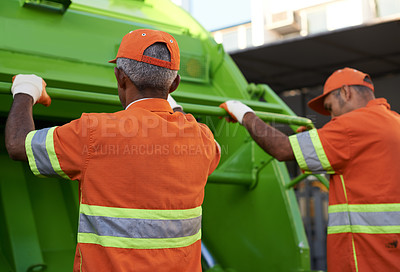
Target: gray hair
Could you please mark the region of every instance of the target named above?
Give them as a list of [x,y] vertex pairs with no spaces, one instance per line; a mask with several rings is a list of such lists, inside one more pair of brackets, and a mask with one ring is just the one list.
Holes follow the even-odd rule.
[[[123,70],[124,72],[138,89],[140,91],[146,90],[146,88],[159,90],[167,94],[173,82],[177,75],[177,71],[162,67],[130,59],[124,58],[118,58],[116,64],[117,64],[117,68]],[[163,60],[167,61],[171,61],[171,56],[169,51],[167,47],[164,43],[157,42],[150,46],[144,51],[144,55]]]
[[[352,88],[356,90],[359,94],[363,96],[373,94],[373,90],[370,88],[366,86],[360,85],[350,85]],[[339,88],[333,91],[336,93],[334,93],[336,97],[340,97],[340,92],[339,92],[341,88]],[[373,85],[373,84],[372,80],[368,77],[366,77],[365,76],[364,81]]]
[[372,89],[368,87],[360,85],[352,85],[354,86],[350,86],[352,87],[361,95],[366,95],[372,93],[373,93]]

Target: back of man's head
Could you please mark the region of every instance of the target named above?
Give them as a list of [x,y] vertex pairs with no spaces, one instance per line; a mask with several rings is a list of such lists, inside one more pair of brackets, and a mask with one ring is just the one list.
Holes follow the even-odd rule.
[[180,57],[179,48],[175,38],[168,33],[159,30],[143,29],[139,29],[130,32],[124,36],[115,59],[110,61],[117,64],[117,68],[123,71],[130,79],[139,91],[160,91],[164,95],[168,94],[171,85],[176,77],[180,64]]
[[[143,62],[140,62],[132,59],[124,58],[117,58],[117,68],[121,69],[130,79],[140,92],[146,89],[161,91],[164,94],[168,94],[169,89],[177,74],[177,70],[171,70],[167,68],[158,66]],[[157,42],[145,49],[143,55],[166,61],[171,61],[171,56],[167,46],[163,43]]]

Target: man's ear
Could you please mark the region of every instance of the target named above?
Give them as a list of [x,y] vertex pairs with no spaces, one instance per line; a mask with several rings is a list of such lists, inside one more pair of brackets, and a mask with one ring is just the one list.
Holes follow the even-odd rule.
[[341,94],[343,98],[345,101],[349,101],[352,97],[353,96],[353,92],[354,90],[350,87],[352,86],[344,85],[341,90],[342,94]]
[[125,79],[126,75],[123,70],[121,70],[116,67],[115,66],[114,71],[117,80],[118,86],[119,88],[124,89],[125,89],[126,85],[126,83]]
[[180,83],[180,81],[181,79],[179,74],[177,74],[176,78],[174,80],[171,85],[170,90],[169,88],[169,93],[171,93],[176,90]]

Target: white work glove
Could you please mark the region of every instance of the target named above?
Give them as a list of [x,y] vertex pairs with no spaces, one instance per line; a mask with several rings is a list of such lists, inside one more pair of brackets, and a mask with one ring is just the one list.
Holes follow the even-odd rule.
[[242,123],[242,121],[245,114],[249,112],[254,112],[251,108],[239,101],[235,100],[229,100],[218,106],[226,110],[231,116],[234,121],[238,121],[241,125]]
[[33,99],[33,104],[39,103],[48,106],[51,104],[51,99],[47,93],[45,89],[46,83],[42,78],[37,76],[33,74],[29,75],[19,74],[13,77],[13,83],[11,89],[14,98],[16,94],[22,93],[30,95]]
[[172,109],[179,108],[182,110],[183,110],[183,107],[181,105],[177,104],[177,103],[174,99],[169,93],[167,99],[167,100],[169,103]]

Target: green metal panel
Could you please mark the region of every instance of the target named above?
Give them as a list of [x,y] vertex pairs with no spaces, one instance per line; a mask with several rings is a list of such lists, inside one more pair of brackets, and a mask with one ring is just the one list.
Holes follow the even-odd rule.
[[[78,117],[84,112],[112,112],[120,110],[112,64],[106,62],[115,57],[121,38],[130,30],[142,28],[159,29],[173,34],[180,46],[182,83],[174,94],[175,98],[184,108],[210,127],[222,148],[221,162],[216,171],[209,177],[203,211],[203,240],[218,264],[207,271],[310,271],[309,250],[292,185],[303,177],[291,181],[285,165],[273,159],[259,148],[241,125],[228,123],[221,118],[227,113],[217,106],[228,99],[238,99],[253,107],[263,121],[287,123],[294,128],[300,125],[313,126],[308,119],[297,117],[291,111],[268,86],[248,84],[242,74],[222,46],[215,43],[210,34],[187,13],[167,0],[1,0],[0,6],[0,114],[2,131],[12,100],[9,90],[12,76],[19,73],[34,73],[43,77],[48,84],[48,91],[53,99],[52,107],[34,106],[34,114],[38,128],[61,124]],[[72,271],[78,220],[78,183],[61,180],[35,178],[26,163],[13,162],[6,155],[3,132],[0,153],[1,170],[0,187],[0,271],[41,271],[47,267],[47,271]],[[259,102],[260,97],[268,102]]]

